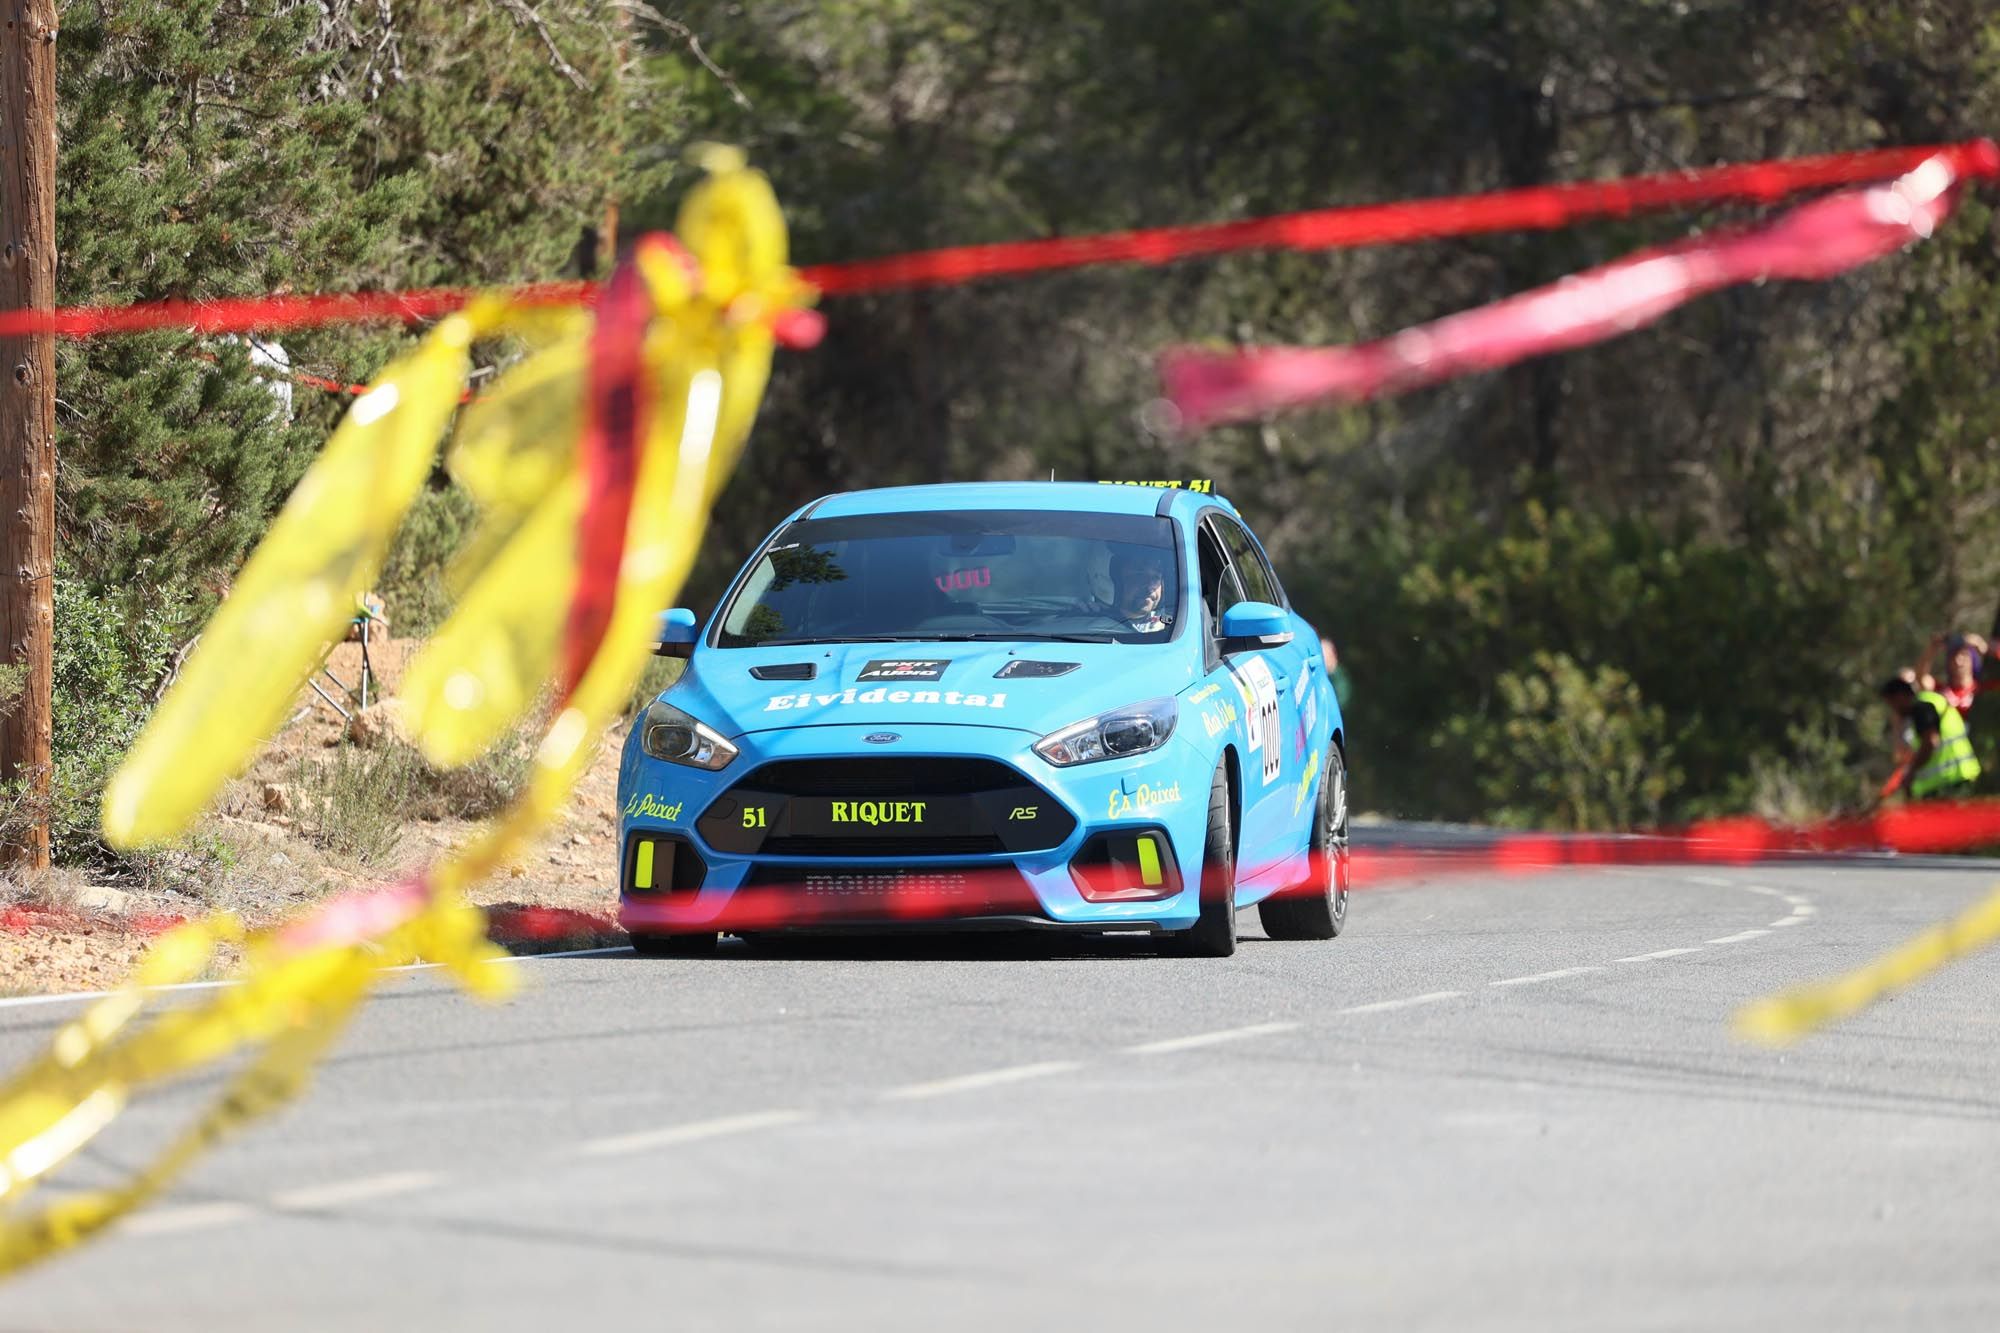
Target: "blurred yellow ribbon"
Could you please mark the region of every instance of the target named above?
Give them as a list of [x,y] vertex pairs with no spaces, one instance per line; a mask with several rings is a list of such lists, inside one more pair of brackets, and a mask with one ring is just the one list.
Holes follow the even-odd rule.
[[1936,925],[1871,962],[1839,977],[1789,990],[1745,1005],[1734,1018],[1737,1035],[1765,1045],[1785,1046],[1818,1029],[1851,1016],[1954,961],[2000,941],[2000,887],[1952,921]]
[[[59,1031],[46,1054],[0,1088],[0,1275],[75,1244],[158,1193],[219,1137],[291,1100],[385,969],[424,959],[443,965],[475,995],[501,997],[513,987],[462,888],[498,867],[553,819],[639,680],[656,620],[694,564],[712,500],[739,457],[768,379],[775,321],[805,305],[810,293],[788,266],[784,222],[768,182],[728,149],[710,149],[676,226],[686,255],[661,240],[641,241],[633,260],[650,308],[639,356],[645,412],[625,536],[603,637],[545,726],[525,789],[489,828],[408,884],[333,901],[279,930],[252,935],[225,915],[162,936],[126,986]],[[521,306],[492,295],[441,321],[414,350],[388,367],[354,404],[251,558],[193,654],[105,793],[105,838],[121,848],[177,837],[273,731],[373,580],[459,401],[476,339],[518,337],[529,353],[463,415],[448,464],[484,510],[482,529],[452,572],[460,603],[405,678],[404,705],[417,744],[434,763],[461,763],[476,756],[546,699],[579,589],[578,524],[586,488],[577,440],[585,420],[593,320],[585,311]],[[248,1048],[253,1055],[214,1104],[131,1180],[22,1215],[20,1199],[103,1130],[136,1092]],[[137,1027],[155,987],[199,978],[226,943],[245,950],[234,984]]]

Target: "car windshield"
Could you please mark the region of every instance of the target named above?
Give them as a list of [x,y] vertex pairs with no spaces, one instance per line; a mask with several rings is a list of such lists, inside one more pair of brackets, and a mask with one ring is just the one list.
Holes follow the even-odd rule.
[[948,511],[809,519],[789,526],[758,557],[722,616],[715,644],[722,647],[849,641],[1073,639],[1090,642],[1160,643],[1172,635],[1180,613],[1181,575],[1173,522],[1150,515],[1033,511]]

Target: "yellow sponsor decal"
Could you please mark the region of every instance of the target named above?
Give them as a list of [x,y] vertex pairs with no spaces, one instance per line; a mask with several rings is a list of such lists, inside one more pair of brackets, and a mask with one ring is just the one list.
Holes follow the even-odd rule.
[[1165,489],[1184,489],[1195,493],[1214,494],[1214,484],[1212,479],[1131,480],[1107,480],[1101,480],[1099,484],[1135,486]]
[[1298,816],[1309,793],[1312,781],[1318,773],[1320,765],[1320,753],[1316,748],[1309,757],[1295,793],[1293,816]]
[[1223,700],[1215,707],[1203,713],[1202,720],[1208,738],[1214,738],[1233,725],[1239,720],[1239,715],[1230,700]]
[[1155,786],[1143,783],[1131,794],[1118,789],[1108,793],[1107,818],[1113,818],[1135,814],[1144,814],[1157,807],[1179,803],[1182,799],[1178,780],[1172,784]]
[[927,801],[837,801],[831,802],[831,818],[834,823],[858,823],[870,825],[893,824],[919,824],[924,822]]
[[676,801],[670,805],[648,793],[635,793],[628,801],[622,813],[628,818],[639,817],[673,821],[680,819],[684,803]]
[[1190,693],[1187,700],[1189,706],[1199,705],[1219,692],[1221,688],[1220,682],[1211,681]]

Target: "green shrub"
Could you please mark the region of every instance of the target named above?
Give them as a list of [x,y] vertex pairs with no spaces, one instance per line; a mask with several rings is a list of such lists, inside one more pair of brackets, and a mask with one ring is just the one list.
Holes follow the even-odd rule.
[[1458,729],[1477,766],[1481,791],[1492,804],[1492,817],[1501,822],[1582,830],[1630,828],[1655,821],[1662,803],[1682,779],[1673,764],[1663,709],[1647,705],[1629,676],[1608,664],[1590,672],[1564,653],[1535,653],[1530,671],[1502,673],[1497,682],[1503,713],[1497,720],[1465,723]]
[[396,742],[398,748],[406,750],[421,776],[420,786],[405,816],[429,820],[487,818],[505,809],[527,784],[532,766],[533,739],[526,727],[518,727],[473,761],[455,768],[439,769],[426,762],[413,748]]
[[412,804],[422,797],[425,780],[423,761],[411,747],[393,744],[370,749],[344,744],[323,760],[301,758],[294,769],[293,790],[298,833],[316,846],[370,868],[390,863],[397,851]]
[[153,696],[191,617],[191,597],[157,593],[144,597],[119,590],[98,590],[65,566],[58,569],[54,584],[52,769],[47,809],[54,858],[63,862],[107,862],[115,859],[99,838],[99,808],[105,783],[139,732],[150,709]]
[[437,628],[448,615],[453,601],[445,576],[452,556],[461,548],[476,522],[477,510],[469,496],[455,485],[424,489],[410,510],[387,557],[377,587],[385,602],[392,631],[399,635],[423,635]]

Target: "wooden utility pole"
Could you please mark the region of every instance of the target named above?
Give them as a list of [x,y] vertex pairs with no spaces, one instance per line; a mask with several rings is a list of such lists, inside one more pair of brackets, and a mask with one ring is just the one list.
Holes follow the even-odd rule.
[[[30,827],[0,849],[0,859],[10,869],[42,869],[49,863],[48,801],[51,769],[54,524],[54,423],[55,383],[53,335],[43,333],[0,341],[0,665],[26,667],[25,682],[11,704],[0,707],[0,782],[20,782],[34,815]],[[57,0],[0,0],[0,230],[0,309],[53,309],[55,293],[56,68]]]

